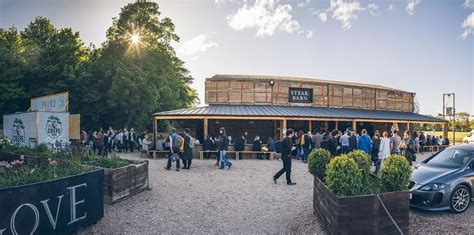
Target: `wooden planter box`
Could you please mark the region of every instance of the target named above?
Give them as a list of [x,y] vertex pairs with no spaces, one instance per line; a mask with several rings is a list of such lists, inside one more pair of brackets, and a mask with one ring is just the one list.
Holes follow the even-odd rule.
[[114,203],[125,199],[149,188],[148,161],[144,161],[115,169],[110,169],[104,168],[104,201],[109,204],[113,204]]
[[83,174],[25,185],[5,188],[0,189],[0,234],[71,234],[79,230],[95,223],[102,218],[104,214],[103,193],[103,170],[99,169]]
[[[365,195],[359,196],[339,197],[332,193],[322,181],[318,177],[314,177],[314,184],[313,207],[315,213],[323,228],[330,234],[399,234],[398,230],[381,204],[376,195]],[[394,192],[384,193],[379,195],[391,215],[404,234],[409,234],[409,191],[403,191],[401,192]]]

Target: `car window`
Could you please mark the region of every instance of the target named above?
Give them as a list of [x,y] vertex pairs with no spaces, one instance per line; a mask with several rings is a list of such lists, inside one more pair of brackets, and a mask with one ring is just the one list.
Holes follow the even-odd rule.
[[458,168],[463,166],[470,161],[472,157],[470,152],[463,150],[451,148],[447,148],[438,154],[427,162],[425,163],[428,165],[439,167],[454,168]]

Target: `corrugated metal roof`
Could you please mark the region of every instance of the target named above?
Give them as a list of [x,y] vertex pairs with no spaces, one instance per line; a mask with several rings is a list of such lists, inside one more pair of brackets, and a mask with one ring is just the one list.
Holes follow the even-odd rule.
[[356,119],[369,119],[392,120],[421,121],[430,122],[444,122],[442,119],[410,112],[374,110],[358,109],[340,108],[306,107],[259,105],[211,105],[209,106],[201,107],[168,111],[153,114],[153,116],[242,116],[265,117],[292,117],[325,118]]
[[[325,83],[340,85],[372,88],[385,90],[396,91],[403,91],[402,90],[375,84],[368,84],[352,82],[345,81],[329,80],[313,78],[304,77],[284,76],[262,75],[251,75],[229,74],[216,74],[210,78],[206,79],[211,81],[214,80],[269,80],[294,81],[310,82]],[[404,91],[402,92],[406,92],[413,93],[408,91]]]

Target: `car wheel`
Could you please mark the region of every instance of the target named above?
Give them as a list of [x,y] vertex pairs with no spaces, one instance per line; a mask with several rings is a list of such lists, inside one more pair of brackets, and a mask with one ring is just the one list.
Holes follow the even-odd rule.
[[466,186],[462,185],[460,185],[456,187],[451,195],[450,206],[450,207],[451,212],[457,213],[461,213],[465,211],[468,207],[470,203],[471,199],[471,194],[469,190]]

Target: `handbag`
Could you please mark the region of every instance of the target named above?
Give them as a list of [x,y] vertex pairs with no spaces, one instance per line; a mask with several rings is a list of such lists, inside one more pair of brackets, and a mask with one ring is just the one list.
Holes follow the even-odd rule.
[[177,153],[173,153],[171,156],[171,161],[174,162],[180,159],[179,158],[179,157]]

